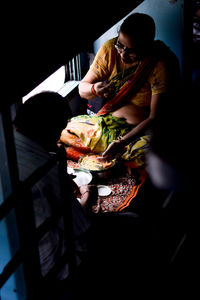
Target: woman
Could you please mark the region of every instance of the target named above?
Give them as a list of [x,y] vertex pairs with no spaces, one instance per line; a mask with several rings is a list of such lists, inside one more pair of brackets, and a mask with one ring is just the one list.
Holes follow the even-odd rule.
[[[79,85],[79,92],[81,97],[90,100],[99,97],[106,99],[106,103],[95,116],[79,116],[72,119],[61,135],[61,141],[68,145],[72,145],[76,147],[78,142],[84,146],[86,151],[99,153],[103,153],[103,157],[108,158],[112,157],[119,153],[123,154],[122,158],[133,161],[133,164],[140,166],[144,163],[143,156],[143,151],[149,141],[149,137],[145,136],[141,137],[151,125],[154,119],[157,117],[159,104],[167,91],[168,79],[166,62],[165,60],[168,49],[161,41],[154,41],[155,31],[155,24],[152,18],[146,14],[136,13],[129,16],[121,25],[118,36],[106,42],[99,50],[89,70]],[[73,144],[73,138],[77,141]],[[72,133],[76,136],[72,137]]]

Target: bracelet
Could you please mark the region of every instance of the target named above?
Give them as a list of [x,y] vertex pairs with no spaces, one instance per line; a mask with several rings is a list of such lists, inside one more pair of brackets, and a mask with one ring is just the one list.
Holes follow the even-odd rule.
[[94,85],[96,84],[92,84],[91,89],[91,91],[92,95],[97,96],[96,91],[95,93]]

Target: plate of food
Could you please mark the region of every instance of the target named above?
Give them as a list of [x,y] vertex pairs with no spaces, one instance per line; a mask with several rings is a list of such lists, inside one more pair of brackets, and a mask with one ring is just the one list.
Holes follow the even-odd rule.
[[96,154],[87,154],[79,159],[79,163],[78,161],[80,167],[89,171],[91,171],[96,172],[109,170],[110,168],[114,167],[116,163],[116,159],[110,160],[109,161],[102,158],[100,155]]

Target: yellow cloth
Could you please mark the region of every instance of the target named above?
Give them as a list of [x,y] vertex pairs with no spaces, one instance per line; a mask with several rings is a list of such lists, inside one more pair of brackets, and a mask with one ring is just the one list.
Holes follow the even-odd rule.
[[142,166],[144,163],[144,154],[145,150],[149,148],[150,136],[148,135],[144,135],[146,136],[142,136],[136,140],[137,141],[132,142],[126,146],[126,149],[122,156],[123,159],[127,161],[133,161],[134,159],[134,163],[138,166]]
[[[72,118],[65,129],[71,134],[72,138],[74,137],[74,146],[77,146],[77,138],[80,139],[81,144],[86,147],[90,148],[92,153],[101,153],[105,151],[110,143],[118,138],[123,136],[129,132],[134,126],[126,123],[124,119],[117,118],[109,114],[105,116],[99,116],[95,115],[91,116],[86,115],[82,115]],[[127,161],[134,161],[136,166],[142,166],[144,163],[144,153],[145,149],[149,147],[149,141],[150,137],[146,135],[147,136],[142,136],[125,147],[125,150],[121,158]],[[68,144],[67,140],[63,139],[61,134],[61,141]],[[69,144],[73,146],[71,139]]]
[[[100,153],[105,151],[111,142],[119,137],[121,137],[130,131],[133,127],[132,125],[125,123],[127,122],[123,119],[118,118],[111,115],[103,116],[99,116],[95,115],[91,116],[85,115],[80,115],[73,118],[69,121],[65,130],[66,130],[77,138],[78,137],[83,145],[90,148],[92,152],[96,153]],[[62,134],[60,140],[67,144],[67,140],[62,139]]]
[[[148,79],[144,85],[137,94],[130,99],[131,102],[136,105],[142,107],[150,105],[152,95],[157,94],[163,93],[167,91],[167,68],[166,63],[161,58],[156,64]],[[109,40],[105,43],[103,45],[99,50],[90,68],[94,73],[96,77],[96,81],[110,80],[117,75],[117,52],[114,46],[114,41],[115,43],[116,38],[112,38],[114,39]],[[138,66],[140,62],[139,61],[135,61],[134,65]]]

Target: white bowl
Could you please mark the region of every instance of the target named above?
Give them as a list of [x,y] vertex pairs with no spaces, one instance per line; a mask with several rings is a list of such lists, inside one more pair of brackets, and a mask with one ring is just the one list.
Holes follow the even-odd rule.
[[83,185],[88,184],[91,182],[92,178],[92,174],[88,172],[81,171],[77,170],[79,171],[75,171],[74,170],[73,175],[77,176],[73,179],[74,181],[79,187]]
[[111,189],[108,187],[104,185],[99,185],[97,186],[98,190],[98,195],[101,196],[107,196],[111,194]]

